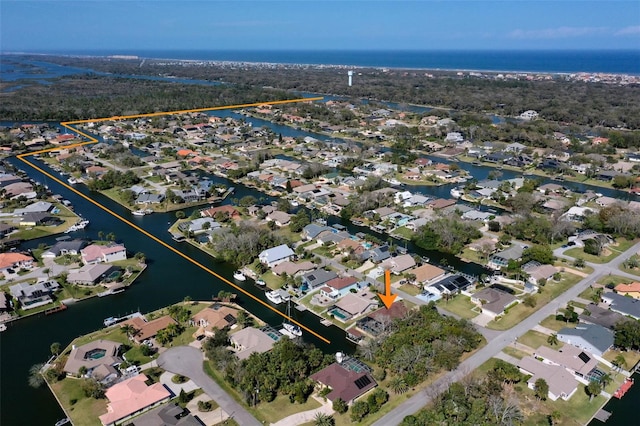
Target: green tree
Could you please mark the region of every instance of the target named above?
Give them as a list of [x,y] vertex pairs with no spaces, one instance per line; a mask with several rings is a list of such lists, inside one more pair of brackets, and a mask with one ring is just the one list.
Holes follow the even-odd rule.
[[58,342],[55,342],[50,345],[50,350],[52,355],[56,356],[60,354],[61,346],[62,345]]
[[625,357],[620,352],[615,358],[612,362],[612,364],[618,368],[619,370],[623,370],[625,369],[627,365]]
[[402,394],[408,391],[409,387],[407,386],[406,382],[402,376],[396,376],[391,379],[389,385],[392,391],[396,394]]
[[602,385],[600,382],[596,381],[590,381],[588,385],[587,385],[585,389],[590,398],[591,402],[595,396],[599,395],[602,391]]
[[179,402],[182,404],[186,404],[189,400],[189,398],[187,394],[183,388],[180,391],[178,398]]
[[333,410],[340,414],[346,413],[348,409],[348,405],[345,401],[340,398],[336,398],[338,399],[334,400],[332,406]]
[[95,399],[99,399],[104,397],[104,386],[95,379],[83,379],[81,384],[81,388],[83,392],[86,397],[90,397]]
[[559,342],[557,334],[554,333],[547,337],[547,343],[552,346],[555,346],[559,344]]
[[334,426],[335,424],[335,419],[330,415],[321,412],[317,412],[314,418],[314,426]]
[[535,395],[538,398],[542,400],[546,400],[548,396],[549,388],[548,384],[547,383],[544,379],[540,378],[535,381],[534,385],[534,389]]
[[529,295],[524,298],[523,303],[525,306],[533,308],[536,306],[537,302],[535,296],[531,295]]
[[185,212],[181,210],[177,211],[176,210],[175,217],[180,220],[185,218],[186,216]]
[[38,388],[44,384],[44,378],[41,373],[41,371],[45,364],[39,363],[41,364],[35,364],[30,367],[29,371],[28,382],[29,386],[34,388]]
[[358,422],[362,420],[369,412],[369,406],[366,401],[360,400],[354,403],[351,408],[350,413],[350,418],[352,422]]

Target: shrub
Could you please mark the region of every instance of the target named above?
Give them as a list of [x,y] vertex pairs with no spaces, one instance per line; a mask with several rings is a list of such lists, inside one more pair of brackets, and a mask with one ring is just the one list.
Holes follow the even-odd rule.
[[333,410],[340,414],[346,413],[348,409],[348,406],[346,402],[340,398],[339,398],[335,400],[334,401],[332,405]]

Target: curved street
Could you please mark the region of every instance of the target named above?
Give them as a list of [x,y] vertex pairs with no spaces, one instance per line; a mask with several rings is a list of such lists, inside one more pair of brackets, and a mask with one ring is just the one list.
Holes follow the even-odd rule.
[[188,346],[179,346],[168,349],[158,357],[157,363],[160,368],[173,373],[182,375],[189,378],[220,406],[230,417],[234,419],[242,426],[258,426],[262,424],[237,402],[212,379],[203,371],[203,354],[199,349]]

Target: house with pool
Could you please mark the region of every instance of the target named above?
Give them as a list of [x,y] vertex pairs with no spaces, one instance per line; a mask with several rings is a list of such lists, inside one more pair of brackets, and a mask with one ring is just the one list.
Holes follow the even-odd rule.
[[113,341],[100,339],[77,347],[73,347],[64,367],[64,371],[71,376],[77,375],[82,370],[86,370],[85,376],[93,378],[103,383],[106,383],[116,379],[120,375],[117,366],[124,361],[120,356],[121,344]]

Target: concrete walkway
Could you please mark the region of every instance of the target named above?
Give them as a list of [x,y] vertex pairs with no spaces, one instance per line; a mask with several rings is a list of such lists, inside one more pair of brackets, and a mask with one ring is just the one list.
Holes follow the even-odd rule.
[[270,424],[273,426],[294,426],[310,422],[312,422],[318,413],[323,413],[331,416],[334,412],[332,408],[332,404],[328,399],[326,402],[319,399],[314,396],[316,400],[323,404],[320,408],[315,409],[293,414],[275,423]]
[[262,424],[239,404],[212,379],[203,371],[203,356],[201,351],[195,348],[187,346],[179,346],[168,349],[159,356],[158,361],[158,366],[170,372],[188,377],[209,396],[218,403],[220,407],[241,425],[246,426],[258,426]]

